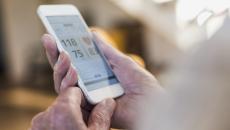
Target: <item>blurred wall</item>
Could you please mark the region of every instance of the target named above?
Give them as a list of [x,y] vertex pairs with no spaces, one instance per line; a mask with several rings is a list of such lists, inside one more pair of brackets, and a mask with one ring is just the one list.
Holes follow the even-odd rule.
[[[45,30],[40,21],[36,13],[37,7],[41,4],[74,4],[79,8],[83,15],[87,17],[93,21],[90,25],[95,25],[106,28],[111,26],[122,19],[123,20],[128,19],[125,14],[107,0],[46,0],[2,0],[3,20],[4,24],[4,28],[6,35],[6,41],[4,45],[6,49],[7,63],[7,74],[10,79],[17,83],[23,83],[24,81],[29,79],[29,74],[30,72],[29,67],[31,59],[33,53],[37,53],[43,55],[42,46],[40,40],[41,35],[45,32]],[[36,52],[40,50],[42,52]]]
[[2,1],[0,1],[0,74],[1,76],[4,72],[5,63],[4,60],[4,52],[5,50],[3,46],[4,42],[3,35],[4,34],[3,31],[2,26],[3,28],[2,20],[3,22],[2,11],[2,7],[1,9],[2,5]]
[[42,3],[42,1],[40,0],[2,0],[3,7],[2,5],[3,15],[4,29],[6,33],[5,35],[6,37],[6,41],[5,45],[7,58],[7,73],[10,78],[14,81],[19,82],[23,81],[26,76],[28,73],[27,64],[28,66],[28,58],[33,52],[32,48],[34,48],[34,46],[41,46],[39,45],[35,45],[39,43],[40,37],[43,31],[43,29],[40,25],[38,18],[36,14],[36,9],[38,5]]
[[130,17],[126,17],[128,16],[121,10],[116,6],[109,1],[111,0],[51,0],[53,1],[49,3],[56,4],[62,4],[64,3],[69,4],[73,4],[78,7],[82,14],[86,16],[87,15],[88,15],[94,20],[93,25],[96,25],[102,27],[110,27],[117,23],[118,22],[126,20],[130,20]]

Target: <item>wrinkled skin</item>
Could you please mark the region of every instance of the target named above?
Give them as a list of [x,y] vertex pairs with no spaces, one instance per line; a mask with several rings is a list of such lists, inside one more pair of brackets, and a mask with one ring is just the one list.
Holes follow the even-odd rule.
[[46,111],[39,114],[35,117],[33,118],[30,130],[109,130],[110,128],[110,121],[116,105],[114,100],[112,99],[108,99],[103,101],[96,106],[94,108],[91,113],[87,122],[86,124],[83,119],[81,104],[82,104],[82,94],[80,89],[76,87],[69,87],[69,88],[65,90],[60,94],[56,100]]
[[[144,97],[150,93],[152,94],[156,93],[160,93],[163,91],[154,76],[148,72],[140,66],[130,58],[103,41],[101,36],[97,32],[93,30],[92,33],[95,41],[99,48],[104,54],[111,66],[115,75],[116,75],[125,91],[125,94],[119,98],[116,99],[117,106],[114,114],[112,118],[112,126],[118,128],[126,128],[131,129],[134,125],[136,119],[138,119],[137,115],[138,109],[137,105],[140,100],[143,100]],[[70,64],[70,60],[68,56],[63,52],[59,54],[56,45],[55,40],[49,34],[45,34],[42,39],[45,47],[47,56],[50,63],[54,70],[54,74],[55,90],[59,93],[64,90],[69,86],[73,86],[77,81],[77,73]],[[85,107],[86,110],[90,107]]]

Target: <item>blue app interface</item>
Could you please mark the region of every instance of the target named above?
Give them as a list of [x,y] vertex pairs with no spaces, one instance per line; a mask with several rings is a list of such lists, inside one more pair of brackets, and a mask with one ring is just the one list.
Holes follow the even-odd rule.
[[99,51],[91,38],[86,26],[77,15],[71,15],[69,16],[48,16],[47,18],[51,26],[55,32],[60,41],[62,46],[69,54],[71,58],[71,61],[77,70],[78,73],[80,77],[83,81],[88,91],[96,90],[96,89],[104,87],[118,83],[118,81],[111,69],[105,61],[105,60]]

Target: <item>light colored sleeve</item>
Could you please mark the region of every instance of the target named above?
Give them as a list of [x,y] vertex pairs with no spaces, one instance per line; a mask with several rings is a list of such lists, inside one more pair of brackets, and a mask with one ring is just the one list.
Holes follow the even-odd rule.
[[178,63],[178,66],[172,71],[171,76],[172,81],[168,85],[166,90],[167,94],[162,96],[154,97],[151,98],[151,101],[143,110],[142,116],[139,121],[137,128],[140,130],[230,130],[230,20],[226,20],[225,24],[219,32],[211,39],[207,41],[199,48],[190,55],[182,62]]

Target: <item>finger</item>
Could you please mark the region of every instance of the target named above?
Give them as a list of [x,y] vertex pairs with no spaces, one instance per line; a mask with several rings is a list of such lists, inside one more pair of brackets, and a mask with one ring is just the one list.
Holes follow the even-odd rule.
[[54,39],[51,35],[47,34],[45,34],[42,36],[42,40],[44,48],[45,48],[47,57],[50,64],[53,69],[54,65],[56,62],[58,58],[58,51],[56,43]]
[[114,100],[112,99],[109,99],[105,100],[98,104],[93,110],[89,118],[88,126],[90,130],[108,130],[110,127],[111,118],[115,109],[116,104]]
[[[77,87],[76,85],[78,82],[78,78],[76,70],[71,64],[70,66],[67,73],[64,77],[62,81],[61,82],[60,88],[59,90],[60,92],[58,93],[61,93],[70,87],[74,87],[73,86]],[[88,104],[84,96],[82,98],[82,103],[81,107],[87,111],[91,111],[93,107],[91,104]]]
[[[77,104],[80,104],[82,109],[83,108],[84,108],[88,106],[87,102],[80,88],[75,86],[71,86],[69,87],[68,87],[61,92],[60,95],[61,95],[60,98],[62,97],[66,97],[70,99],[69,96],[72,97],[69,95],[73,95],[73,96],[72,98],[77,100]],[[60,101],[59,98],[58,101]],[[88,111],[87,108],[86,110]]]
[[46,112],[42,112],[38,114],[32,119],[31,123],[31,127],[30,130],[35,130],[46,129],[48,122],[48,121],[46,117],[47,113]]
[[[53,107],[60,108],[66,107],[69,108],[65,110],[75,110],[72,112],[78,112],[76,113],[81,115],[76,115],[77,117],[81,117],[83,120],[81,112],[81,106],[84,101],[83,102],[84,97],[82,91],[81,92],[80,88],[74,87],[69,87],[60,94],[55,101],[53,105]],[[64,109],[60,109],[60,113],[63,113]]]
[[54,67],[54,71],[53,75],[54,79],[55,89],[57,93],[60,93],[60,89],[61,83],[63,79],[67,73],[69,69],[71,64],[68,55],[63,52],[61,52],[59,56],[58,60]]
[[82,102],[83,95],[80,89],[81,88],[73,87],[69,87],[69,88],[65,90],[60,94],[56,100],[57,102],[62,101],[66,101],[73,104],[80,105]]
[[[79,89],[81,88],[75,87],[70,87],[68,88],[61,93],[58,97],[55,102],[57,103],[55,104],[59,104],[61,102],[70,104],[69,108],[70,107],[72,107],[74,108],[72,109],[77,111],[77,114],[81,113],[81,106],[86,103],[85,102],[84,96],[81,90]],[[77,116],[81,117],[83,120],[82,114],[78,115],[75,116]]]
[[106,58],[111,62],[115,64],[119,64],[123,62],[121,61],[123,61],[125,60],[123,59],[128,57],[116,49],[114,48],[109,44],[105,43],[102,36],[100,36],[100,34],[93,30],[92,35],[93,33],[93,38],[101,51],[102,51]]
[[71,66],[73,65],[70,65],[69,69],[66,75],[62,81],[61,83],[60,90],[61,92],[65,90],[66,89],[71,86],[75,86],[77,82],[78,78],[77,80],[77,74],[76,70]]
[[82,113],[81,108],[82,101],[83,97],[83,95],[80,89],[76,87],[69,87],[61,93],[60,93],[58,97],[52,106],[49,110],[49,116],[51,120],[52,128],[59,130],[63,130],[69,128],[81,129],[81,130],[86,129],[86,126],[84,122]]

